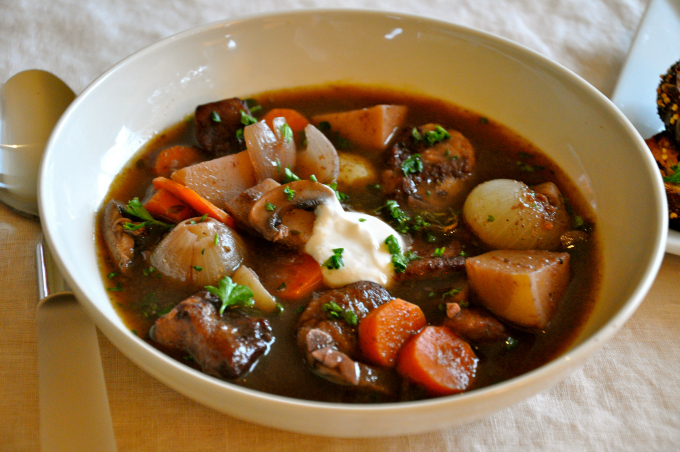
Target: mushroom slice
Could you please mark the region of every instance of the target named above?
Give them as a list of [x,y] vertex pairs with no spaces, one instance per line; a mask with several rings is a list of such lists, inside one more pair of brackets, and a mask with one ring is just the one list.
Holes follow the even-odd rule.
[[101,219],[101,225],[103,237],[108,248],[116,265],[124,275],[127,273],[132,263],[134,255],[134,238],[124,232],[124,224],[131,221],[121,215],[119,207],[119,203],[112,199],[107,205]]
[[[279,186],[264,194],[254,205],[250,211],[248,218],[250,225],[269,241],[295,246],[302,245],[311,234],[311,228],[313,228],[313,211],[319,205],[333,198],[335,194],[332,189],[320,183],[307,180],[300,180]],[[309,212],[306,216],[303,212]],[[286,224],[288,221],[291,225]]]

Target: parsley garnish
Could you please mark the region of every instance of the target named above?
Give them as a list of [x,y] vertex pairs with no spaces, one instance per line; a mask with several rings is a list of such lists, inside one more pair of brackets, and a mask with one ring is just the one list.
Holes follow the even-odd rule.
[[212,111],[211,115],[211,119],[212,121],[217,123],[221,122],[221,118],[217,112],[216,111]]
[[420,154],[414,154],[409,157],[402,163],[401,168],[405,176],[409,176],[409,174],[415,174],[419,173],[423,171],[423,163],[420,157]]
[[443,141],[450,138],[450,134],[440,125],[436,125],[434,129],[426,132],[420,133],[417,128],[413,128],[412,133],[412,137],[417,141],[426,141],[430,146]]
[[430,223],[426,221],[420,216],[418,215],[412,218],[410,217],[400,208],[396,200],[388,200],[383,208],[387,210],[394,224],[397,231],[403,234],[413,231],[417,231],[424,227],[428,227]]
[[675,184],[680,183],[680,167],[679,165],[675,165],[671,167],[671,169],[674,173],[670,175],[666,176],[663,177],[663,181],[669,183],[673,183]]
[[338,191],[337,188],[337,183],[333,182],[334,183],[328,184],[328,187],[332,189],[334,192],[338,201],[342,202],[350,198],[347,194]]
[[339,269],[345,265],[342,259],[342,254],[344,250],[343,248],[337,248],[332,250],[334,254],[330,257],[323,263],[323,267],[325,267],[331,270],[335,269]]
[[253,297],[254,295],[251,289],[246,286],[240,285],[233,282],[230,277],[226,276],[220,280],[217,287],[211,286],[205,286],[205,289],[212,294],[216,296],[221,300],[220,315],[222,315],[227,308],[238,307],[250,307],[254,304]]
[[204,269],[200,266],[194,265],[196,266],[192,266],[193,269],[199,272],[203,270]]
[[350,326],[356,326],[358,323],[358,319],[356,315],[353,311],[344,309],[334,302],[333,301],[326,303],[321,308],[328,313],[329,318],[334,319],[342,319],[346,321]]
[[251,125],[257,123],[257,120],[252,116],[248,114],[243,110],[240,110],[241,119],[241,123],[245,126]]
[[284,187],[283,191],[286,196],[287,200],[289,200],[289,201],[293,199],[295,195],[295,190],[290,189],[290,187]]
[[487,220],[488,222],[492,222],[496,219],[491,215],[488,215]]
[[277,206],[269,202],[265,204],[265,210],[268,211],[272,211],[276,210]]
[[436,248],[434,252],[431,254],[435,257],[441,257],[444,253],[446,248],[444,247],[440,247],[442,248]]
[[285,122],[283,125],[279,127],[279,130],[285,142],[288,143],[293,139],[293,132],[289,125]]
[[287,183],[300,180],[300,178],[291,171],[289,167],[284,168],[284,172],[283,183]]
[[137,225],[130,223],[125,223],[124,228],[130,230],[135,230],[147,225],[156,225],[168,229],[174,227],[174,225],[162,222],[155,219],[150,214],[143,206],[137,197],[129,201],[126,208],[124,210],[125,213],[136,217],[144,221]]
[[394,235],[391,235],[386,238],[384,243],[387,245],[389,251],[392,256],[392,263],[394,267],[395,273],[400,273],[404,272],[409,262],[419,258],[416,254],[409,251],[408,250],[406,254],[402,254],[400,245]]

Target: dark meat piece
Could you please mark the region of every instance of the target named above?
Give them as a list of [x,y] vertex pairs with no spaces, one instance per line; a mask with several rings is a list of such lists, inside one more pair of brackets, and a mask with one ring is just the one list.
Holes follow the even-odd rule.
[[244,127],[241,121],[242,111],[250,116],[250,110],[245,102],[237,98],[232,98],[197,106],[195,113],[196,137],[201,147],[211,155],[217,157],[242,151],[246,149],[244,141],[239,139],[237,131]]
[[447,316],[444,325],[467,341],[474,343],[480,343],[497,342],[506,340],[509,335],[504,325],[491,314],[482,308],[474,307],[462,307],[457,303],[447,303]]
[[[678,162],[680,158],[680,148],[669,132],[663,131],[646,140],[646,142],[652,153],[663,176],[665,177],[673,175],[678,167]],[[667,196],[669,211],[669,226],[673,229],[680,230],[680,183],[664,182],[664,185]]]
[[280,184],[272,179],[268,178],[258,184],[244,191],[239,195],[232,199],[225,201],[225,209],[231,216],[235,218],[239,225],[246,230],[253,230],[248,220],[248,216],[252,208],[259,199],[266,193],[280,185]]
[[465,257],[458,255],[453,256],[431,257],[425,257],[418,259],[409,262],[404,272],[395,274],[396,280],[414,280],[440,278],[451,274],[452,273],[460,272],[465,270]]
[[124,231],[124,224],[132,221],[121,214],[122,205],[112,199],[107,205],[101,218],[101,226],[103,237],[107,246],[110,251],[115,264],[123,274],[127,274],[134,258],[134,239]]
[[236,311],[228,311],[221,317],[216,307],[217,298],[206,291],[202,291],[181,302],[167,314],[157,320],[150,332],[151,339],[165,346],[186,352],[191,355],[205,373],[216,377],[229,379],[238,377],[250,369],[259,356],[265,352],[272,340],[271,328],[266,319],[253,317]]
[[680,60],[670,67],[666,73],[661,76],[661,81],[657,89],[657,109],[659,116],[663,122],[666,130],[669,134],[669,138],[676,143],[680,142],[680,81],[678,76],[680,72]]
[[309,330],[315,328],[330,334],[338,350],[354,358],[359,357],[357,330],[356,326],[352,326],[343,320],[330,318],[328,313],[322,306],[334,302],[344,310],[355,312],[358,321],[364,318],[370,311],[394,298],[379,284],[367,281],[360,281],[340,288],[327,291],[312,299],[297,321],[297,336],[298,346],[304,351],[307,347],[307,334]]
[[[450,129],[446,131],[451,136],[431,145],[426,139],[415,139],[411,129],[406,129],[401,132],[390,152],[387,164],[390,168],[383,173],[382,178],[383,187],[388,195],[404,198],[412,209],[428,209],[448,207],[453,203],[456,195],[464,189],[465,182],[474,167],[476,159],[474,150],[471,144],[460,132]],[[413,159],[417,153],[420,157],[422,170],[414,169],[406,174],[403,166],[409,159]],[[437,126],[432,123],[416,129],[421,136],[433,131]]]
[[398,380],[392,372],[360,362],[361,354],[358,344],[357,327],[348,324],[345,320],[329,318],[329,313],[323,308],[326,304],[335,303],[343,309],[355,313],[359,322],[367,313],[394,298],[381,286],[372,282],[363,281],[325,292],[313,299],[299,318],[297,324],[297,339],[298,345],[305,355],[310,366],[317,374],[335,383],[353,386],[386,394],[395,394],[398,390]]

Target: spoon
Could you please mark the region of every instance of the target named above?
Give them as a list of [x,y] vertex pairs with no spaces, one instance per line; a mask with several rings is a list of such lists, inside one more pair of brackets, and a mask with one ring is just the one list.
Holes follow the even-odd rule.
[[[40,298],[36,315],[37,332],[40,426],[41,451],[115,451],[116,448],[95,327],[71,292],[64,291],[65,284],[54,264],[44,243],[39,243],[37,250],[37,264]],[[14,75],[0,89],[0,201],[22,214],[38,217],[37,180],[40,162],[45,145],[56,123],[75,96],[72,90],[62,81],[51,73],[39,70],[28,70]]]

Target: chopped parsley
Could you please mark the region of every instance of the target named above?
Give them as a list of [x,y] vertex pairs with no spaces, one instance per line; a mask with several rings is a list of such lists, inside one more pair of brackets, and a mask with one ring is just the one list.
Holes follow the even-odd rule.
[[124,211],[127,214],[143,220],[142,222],[136,225],[129,222],[124,224],[124,228],[128,230],[136,230],[148,225],[154,225],[169,229],[175,226],[174,225],[155,220],[148,211],[144,207],[137,197],[129,201]]
[[394,235],[391,235],[386,238],[384,243],[387,245],[389,253],[392,255],[392,263],[394,267],[395,273],[400,273],[404,272],[409,262],[419,258],[416,254],[409,251],[406,252],[406,254],[402,254],[401,248],[398,241]]
[[211,120],[214,122],[219,123],[221,122],[221,118],[217,112],[216,111],[212,111],[211,116]]
[[269,202],[265,204],[265,210],[268,211],[272,211],[276,210],[277,206]]
[[251,307],[254,303],[253,297],[254,295],[251,289],[245,286],[234,283],[229,276],[226,276],[220,280],[217,287],[211,286],[205,286],[206,290],[220,299],[221,306],[219,311],[222,315],[227,308],[240,307]]
[[420,133],[417,128],[413,128],[412,133],[412,137],[418,142],[425,141],[431,146],[438,143],[450,138],[450,134],[440,125],[436,125],[433,130],[427,131]]
[[293,139],[293,132],[290,126],[286,123],[283,124],[283,125],[279,127],[279,130],[285,142],[288,143]]
[[107,274],[107,278],[110,279],[112,279],[118,275],[118,273],[116,272],[111,272]]
[[350,197],[346,194],[338,191],[337,188],[337,183],[333,182],[333,183],[326,185],[333,190],[337,198],[340,202],[346,201]]
[[257,120],[252,116],[248,114],[243,110],[240,110],[241,122],[244,126],[252,125],[253,124],[257,123]]
[[328,313],[328,317],[335,320],[344,320],[351,326],[356,326],[358,323],[358,319],[356,315],[353,311],[344,309],[332,300],[331,302],[323,304],[322,309]]
[[446,248],[444,247],[440,247],[442,248],[436,248],[434,252],[433,251],[432,256],[437,257],[441,257],[444,253]]
[[385,209],[388,213],[396,230],[403,234],[410,232],[417,231],[424,227],[428,227],[430,223],[426,221],[420,216],[418,215],[412,218],[403,211],[395,200],[387,200],[386,204],[380,209]]
[[193,269],[199,272],[203,270],[204,269],[200,266],[194,265],[196,266],[192,266]]
[[423,163],[420,154],[414,154],[410,156],[402,163],[401,168],[405,176],[409,176],[411,174],[415,174],[419,173],[423,171]]
[[284,168],[284,172],[283,183],[287,183],[300,180],[300,178],[291,171],[289,167]]
[[293,190],[289,187],[284,187],[283,191],[286,196],[287,200],[289,200],[289,201],[293,199],[295,195],[295,190]]
[[342,259],[342,254],[344,250],[343,248],[337,248],[332,250],[334,254],[330,257],[323,263],[323,267],[324,267],[330,270],[339,269],[345,265]]
[[496,220],[495,219],[494,216],[490,215],[488,215],[487,220],[488,222],[492,222]]
[[669,183],[673,183],[675,184],[680,183],[680,167],[679,165],[675,165],[671,167],[671,170],[674,171],[673,174],[666,176],[663,177],[663,181]]

